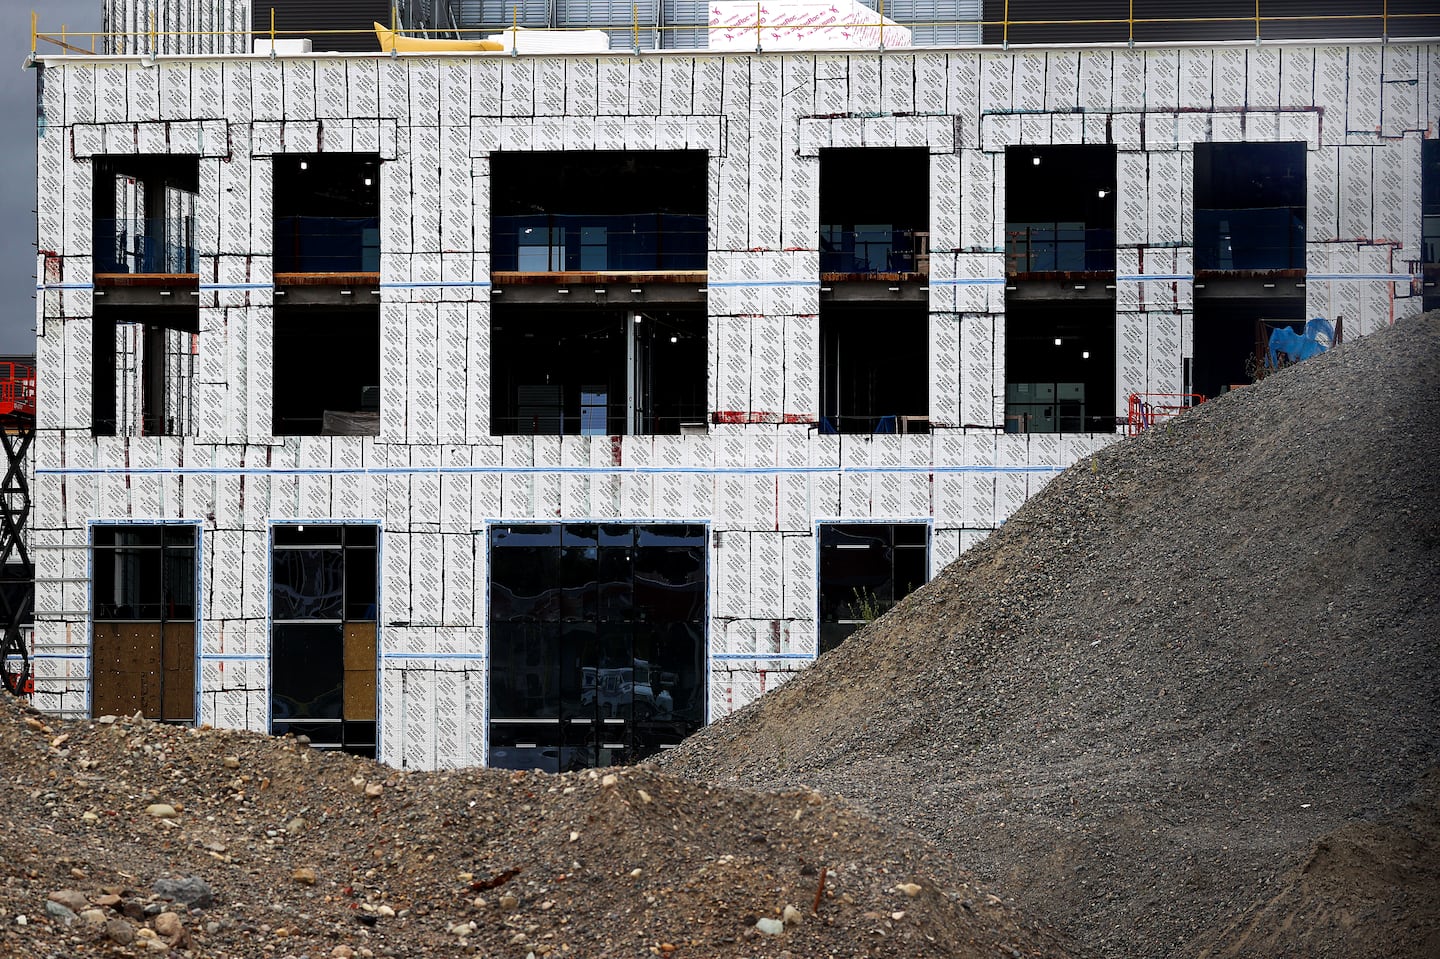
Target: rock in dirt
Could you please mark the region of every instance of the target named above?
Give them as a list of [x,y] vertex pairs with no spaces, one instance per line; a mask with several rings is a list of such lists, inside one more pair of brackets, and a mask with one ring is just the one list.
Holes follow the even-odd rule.
[[158,896],[192,907],[207,908],[214,903],[214,891],[205,880],[197,876],[191,876],[178,879],[165,877],[156,880],[152,887],[153,892]]

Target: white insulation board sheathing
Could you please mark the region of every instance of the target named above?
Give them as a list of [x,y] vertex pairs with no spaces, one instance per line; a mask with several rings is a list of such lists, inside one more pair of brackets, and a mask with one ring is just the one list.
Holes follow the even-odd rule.
[[710,5],[708,49],[728,51],[869,49],[910,47],[912,40],[911,31],[854,0],[838,0],[834,3],[785,0],[759,5],[741,0],[717,0]]

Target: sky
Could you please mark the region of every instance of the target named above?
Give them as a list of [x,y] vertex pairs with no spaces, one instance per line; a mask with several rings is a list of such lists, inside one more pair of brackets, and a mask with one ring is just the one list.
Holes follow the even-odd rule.
[[[35,301],[36,182],[35,178],[36,110],[36,71],[21,68],[30,49],[30,4],[23,0],[0,0],[0,131],[0,221],[0,305],[0,353],[34,353]],[[42,33],[58,35],[62,24],[72,31],[94,31],[100,28],[102,0],[47,0],[36,6],[40,13],[39,28]],[[41,51],[59,52],[53,45],[40,44]]]

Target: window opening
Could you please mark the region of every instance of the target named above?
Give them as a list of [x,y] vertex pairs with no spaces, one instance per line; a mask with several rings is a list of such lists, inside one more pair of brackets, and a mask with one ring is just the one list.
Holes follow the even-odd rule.
[[490,159],[494,193],[492,228],[492,270],[499,271],[542,272],[583,271],[653,272],[662,270],[699,271],[706,269],[707,227],[707,154],[700,151],[587,151],[583,153],[496,153]]
[[199,173],[198,158],[191,155],[138,155],[99,157],[94,161],[94,228],[93,252],[95,274],[196,274],[195,225]]
[[92,550],[92,716],[142,714],[154,720],[182,723],[195,722],[196,594],[196,526],[189,525],[94,526]]
[[274,311],[272,424],[273,435],[378,435],[380,426],[379,397],[380,367],[380,309],[378,304],[362,304],[341,308],[306,305],[278,305]]
[[97,436],[190,435],[193,427],[193,390],[198,351],[198,308],[189,302],[175,307],[155,308],[97,305],[92,323],[92,434]]
[[271,732],[306,735],[316,748],[338,749],[373,758],[376,754],[376,702],[378,570],[378,527],[368,525],[300,524],[275,526],[272,531],[271,652]]
[[820,150],[820,266],[822,273],[857,274],[929,274],[929,151],[922,148],[845,148]]
[[903,524],[864,523],[860,524],[820,524],[819,646],[822,653],[836,647],[852,634],[887,611],[928,580],[929,526],[923,523]]
[[1194,155],[1194,194],[1195,268],[1202,271],[1246,271],[1303,270],[1305,266],[1306,159],[1305,143],[1196,143]]
[[1014,301],[1008,305],[1005,320],[1005,428],[1007,432],[1113,432],[1116,427],[1115,382],[1115,318],[1112,298],[1072,302]]
[[274,271],[278,273],[346,273],[379,272],[379,155],[327,153],[323,154],[282,154],[274,157]]
[[1116,154],[1114,146],[1094,145],[1008,147],[1006,151],[1005,226],[1006,272],[1012,276],[1032,274],[1106,273],[1115,271],[1116,175]]
[[580,435],[679,434],[685,425],[705,422],[707,369],[706,336],[707,319],[702,308],[632,311],[586,307],[568,310],[496,305],[492,311],[491,339],[492,429],[493,434]]
[[928,431],[928,378],[915,372],[927,370],[929,351],[928,316],[924,304],[878,305],[823,303],[820,318],[821,419],[819,426],[821,433],[887,433]]
[[677,524],[497,525],[489,534],[491,582],[490,623],[489,765],[499,767],[560,771],[633,762],[682,740],[705,722],[704,683],[706,534],[704,526]]

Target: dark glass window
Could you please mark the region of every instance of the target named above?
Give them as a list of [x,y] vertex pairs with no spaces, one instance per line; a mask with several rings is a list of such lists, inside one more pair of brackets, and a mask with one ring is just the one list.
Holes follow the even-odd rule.
[[1423,308],[1427,311],[1440,308],[1440,140],[1428,139],[1421,143],[1422,170],[1421,179],[1422,219],[1422,257],[1424,301]]
[[374,757],[376,746],[376,673],[378,580],[378,528],[332,524],[294,524],[273,527],[271,616],[272,732],[309,736],[311,744]]
[[569,524],[495,527],[490,534],[490,765],[508,768],[540,768],[554,771],[630,762],[675,743],[704,723],[704,645],[706,529],[696,524]]
[[820,652],[828,651],[925,583],[928,577],[929,526],[925,524],[868,524],[826,524],[820,526],[820,638]]

